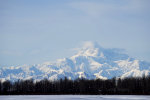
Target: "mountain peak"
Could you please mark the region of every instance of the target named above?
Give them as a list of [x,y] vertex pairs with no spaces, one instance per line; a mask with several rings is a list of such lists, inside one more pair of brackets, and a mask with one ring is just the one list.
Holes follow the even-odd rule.
[[93,56],[94,57],[104,55],[102,54],[102,50],[103,48],[96,42],[86,41],[88,42],[84,42],[82,45],[82,47],[77,49],[78,50],[78,54],[77,52],[76,56]]
[[87,41],[82,44],[82,49],[86,49],[95,48],[101,48],[101,47],[97,42]]
[[73,56],[70,58],[75,58],[80,56],[84,56],[88,57],[86,56],[90,57],[88,56],[93,57],[104,58],[106,59],[115,61],[116,60],[125,60],[129,58],[129,56],[123,51],[125,51],[124,49],[114,48],[105,48],[101,47],[97,42],[86,41],[88,42],[84,42],[81,47],[82,48],[77,48],[76,51],[77,49],[77,53]]

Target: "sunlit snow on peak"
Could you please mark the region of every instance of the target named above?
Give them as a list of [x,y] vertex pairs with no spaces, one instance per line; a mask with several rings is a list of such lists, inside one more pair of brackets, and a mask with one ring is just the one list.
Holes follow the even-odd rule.
[[95,57],[98,56],[102,56],[103,54],[102,55],[102,50],[103,48],[96,42],[86,41],[88,42],[84,42],[81,47],[77,49],[78,51],[78,53],[74,56],[91,56]]
[[96,42],[87,41],[86,43],[85,41],[81,47],[76,49],[77,51],[76,55],[75,55],[72,57],[84,56],[99,57],[111,60],[124,60],[128,58],[129,56],[123,51],[125,51],[124,49],[112,48],[104,48],[101,46]]

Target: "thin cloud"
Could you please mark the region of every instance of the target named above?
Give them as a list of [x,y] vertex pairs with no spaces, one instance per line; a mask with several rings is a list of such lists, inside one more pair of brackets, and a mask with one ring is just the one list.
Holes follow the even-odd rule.
[[12,51],[6,50],[5,51],[1,51],[0,53],[1,55],[10,56],[22,56],[23,54],[23,53],[15,51],[10,50]]
[[149,9],[147,9],[148,7],[147,2],[149,1],[145,0],[130,0],[128,1],[122,5],[121,5],[117,3],[97,2],[86,1],[82,2],[84,1],[78,2],[71,2],[69,5],[73,8],[81,11],[88,15],[93,16],[91,17],[96,17],[104,15],[109,15],[119,13],[127,13],[132,14],[143,13],[143,11],[147,11]]

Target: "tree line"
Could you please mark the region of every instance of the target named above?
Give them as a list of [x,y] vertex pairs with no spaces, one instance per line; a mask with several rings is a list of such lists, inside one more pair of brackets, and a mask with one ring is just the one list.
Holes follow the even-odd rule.
[[86,94],[94,95],[103,94],[103,95],[107,94],[111,94],[111,95],[115,94],[128,95],[150,95],[150,76],[146,77],[145,76],[140,78],[141,77],[135,78],[134,77],[126,78],[122,79],[114,78],[106,80],[98,79],[94,79],[90,80],[86,79],[83,78],[74,80],[70,80],[66,78],[54,81],[51,81],[46,79],[39,81],[35,81],[31,79],[29,80],[19,80],[15,82],[8,81],[2,82],[0,80],[0,95],[41,95],[61,94],[81,94],[88,95]]

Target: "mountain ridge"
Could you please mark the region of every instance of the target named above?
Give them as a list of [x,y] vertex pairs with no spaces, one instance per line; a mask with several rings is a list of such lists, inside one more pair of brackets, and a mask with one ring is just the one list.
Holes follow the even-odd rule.
[[74,55],[68,58],[59,59],[54,62],[47,62],[40,64],[30,65],[32,66],[26,65],[19,66],[13,67],[15,66],[7,67],[1,67],[0,70],[0,80],[4,81],[6,80],[10,80],[15,81],[19,79],[24,79],[22,80],[31,79],[40,80],[45,78],[51,80],[55,80],[66,77],[73,80],[78,78],[97,79],[95,78],[105,79],[109,79],[115,77],[125,78],[126,77],[139,77],[146,76],[150,75],[150,63],[133,58],[129,57],[126,53],[124,53],[122,49],[109,49],[101,47],[98,43],[91,42],[87,42],[81,47],[83,48],[78,48],[78,52]]

